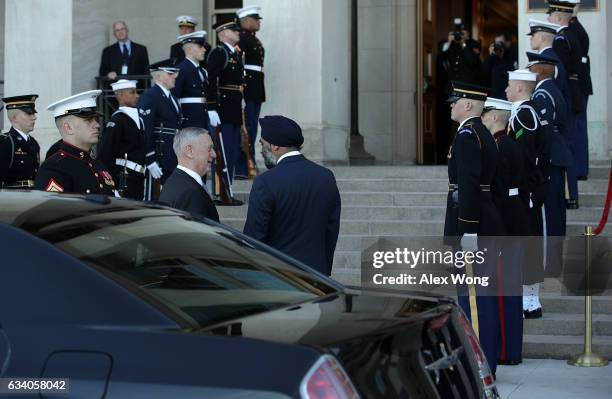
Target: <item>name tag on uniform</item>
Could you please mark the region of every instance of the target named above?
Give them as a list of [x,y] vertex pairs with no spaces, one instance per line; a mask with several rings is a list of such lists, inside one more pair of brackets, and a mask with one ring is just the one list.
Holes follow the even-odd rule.
[[127,65],[123,65],[121,69],[121,73],[119,74],[123,75],[127,75],[128,71],[128,67]]

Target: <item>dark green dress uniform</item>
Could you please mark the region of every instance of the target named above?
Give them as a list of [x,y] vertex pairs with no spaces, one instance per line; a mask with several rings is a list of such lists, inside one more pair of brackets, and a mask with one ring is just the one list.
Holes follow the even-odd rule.
[[[494,138],[482,122],[480,116],[475,116],[464,121],[460,126],[449,151],[448,161],[449,188],[444,233],[446,242],[457,242],[459,237],[466,233],[478,234],[479,250],[487,249],[482,263],[455,270],[456,274],[464,273],[479,277],[487,277],[492,281],[490,287],[458,285],[458,302],[470,320],[478,334],[481,345],[492,371],[495,372],[500,348],[500,330],[498,297],[494,294],[499,256],[495,241],[485,238],[503,234],[503,223],[492,198],[491,187],[494,179],[498,161],[498,151]],[[484,102],[487,97],[486,89],[468,84],[454,82],[451,103],[465,97]]]
[[105,166],[99,161],[91,157],[89,151],[82,150],[67,143],[63,142],[58,151],[45,161],[41,166],[35,181],[34,189],[46,191],[68,193],[93,194],[103,194],[114,196],[116,188],[111,174]]
[[[33,188],[35,178],[40,165],[40,147],[37,141],[33,137],[28,134],[18,132],[13,126],[9,131],[0,135],[0,188],[23,189]],[[36,114],[35,104],[38,94],[20,96],[6,97],[1,100],[6,104],[6,110],[12,110],[17,109],[30,114]]]

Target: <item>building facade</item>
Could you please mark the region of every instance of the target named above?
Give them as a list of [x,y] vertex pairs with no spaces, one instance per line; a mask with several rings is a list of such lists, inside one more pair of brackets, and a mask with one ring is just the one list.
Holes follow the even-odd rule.
[[[102,49],[115,41],[111,31],[111,22],[120,18],[127,22],[132,40],[147,46],[151,63],[167,57],[177,35],[176,16],[187,14],[195,16],[207,32],[217,16],[230,13],[241,6],[257,4],[262,6],[263,26],[259,36],[266,47],[265,71],[268,99],[261,114],[282,114],[296,119],[303,127],[306,139],[304,152],[311,158],[321,162],[345,164],[349,162],[351,119],[351,0],[179,0],[172,2],[160,0],[5,0],[0,7],[4,27],[0,31],[0,76],[4,77],[3,93],[8,96],[32,92],[39,94],[37,127],[34,133],[41,143],[43,151],[60,136],[46,107],[51,102],[78,92],[94,88]],[[364,138],[365,149],[381,164],[413,164],[418,162],[423,143],[418,117],[424,110],[418,106],[424,82],[419,86],[423,72],[417,66],[432,63],[420,50],[423,33],[420,21],[425,13],[445,7],[454,11],[458,2],[437,0],[357,0],[359,131]],[[579,17],[591,35],[590,51],[595,92],[589,104],[589,131],[591,160],[607,160],[611,156],[612,82],[612,38],[607,31],[612,24],[612,11],[607,1],[599,0],[596,10],[582,12]],[[545,19],[546,14],[528,10],[528,0],[517,0],[516,32],[519,45],[519,65],[526,65],[524,53],[528,48],[528,19],[533,18]],[[482,1],[466,0],[456,12],[473,21],[472,33],[479,35],[479,27],[487,22],[487,14],[478,11],[484,7]]]

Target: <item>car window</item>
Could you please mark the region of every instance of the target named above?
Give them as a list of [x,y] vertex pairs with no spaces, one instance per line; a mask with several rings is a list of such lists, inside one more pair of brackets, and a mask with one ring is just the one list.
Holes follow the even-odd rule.
[[49,226],[36,234],[64,251],[90,265],[101,269],[124,284],[134,287],[161,302],[181,316],[201,326],[207,325],[298,303],[324,296],[336,291],[336,287],[326,280],[292,265],[260,248],[256,248],[246,242],[238,235],[219,226],[209,225],[176,215],[151,216],[151,211],[144,217],[139,217],[138,212],[133,210],[123,215],[119,212],[104,218],[99,217],[83,218],[72,224],[64,223],[56,228]]

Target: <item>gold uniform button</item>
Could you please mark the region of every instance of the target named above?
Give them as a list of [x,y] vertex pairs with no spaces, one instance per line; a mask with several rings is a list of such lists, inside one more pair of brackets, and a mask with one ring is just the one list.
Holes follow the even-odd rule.
[[86,192],[86,194],[90,194],[91,190],[90,192],[90,189],[87,189]]
[[101,184],[98,186],[102,189],[103,188],[103,184]]
[[98,173],[94,173],[94,176],[97,177],[99,176]]

